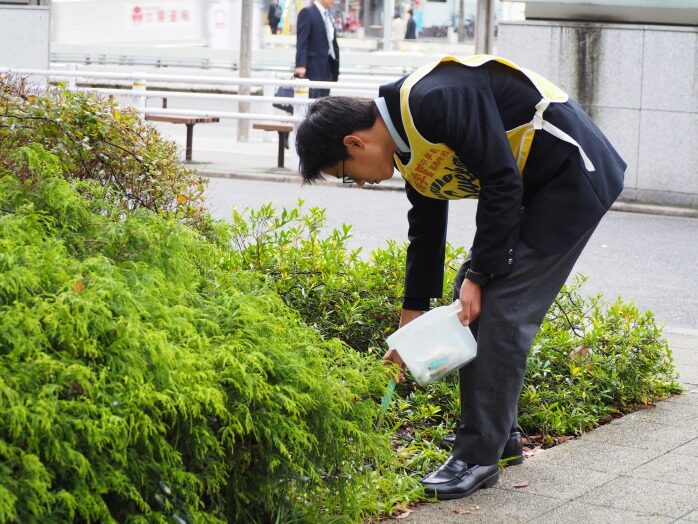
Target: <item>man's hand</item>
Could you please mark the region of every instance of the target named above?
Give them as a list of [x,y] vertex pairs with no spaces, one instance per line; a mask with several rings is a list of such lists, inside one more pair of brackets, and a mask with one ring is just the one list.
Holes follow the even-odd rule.
[[394,380],[398,383],[403,382],[405,379],[403,372],[405,368],[405,364],[398,352],[394,349],[389,349],[383,356],[384,363],[389,364],[393,363],[399,365],[399,370],[398,377]]
[[299,66],[301,67],[296,67],[294,71],[294,75],[299,78],[305,78],[306,72],[306,67]]
[[390,349],[384,354],[383,359],[387,362],[392,362],[399,365],[401,369],[404,369],[405,365],[404,361],[403,361],[398,352],[394,349]]
[[[405,369],[405,364],[398,352],[394,349],[389,349],[383,356],[383,360],[387,363],[391,362],[397,364],[400,368],[401,371]],[[403,309],[401,313],[400,326],[401,327],[415,319],[421,315],[421,311]],[[401,382],[405,379],[401,372],[397,382]]]
[[461,287],[459,296],[462,308],[462,309],[458,316],[461,322],[464,326],[468,326],[472,322],[479,316],[481,308],[481,289],[479,285],[465,278]]

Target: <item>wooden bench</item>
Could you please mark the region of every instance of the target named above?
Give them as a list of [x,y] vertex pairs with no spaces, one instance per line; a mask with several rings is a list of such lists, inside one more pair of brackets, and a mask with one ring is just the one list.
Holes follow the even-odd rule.
[[219,117],[200,117],[184,116],[160,114],[147,114],[146,112],[145,119],[149,121],[154,121],[178,124],[183,124],[187,127],[186,136],[185,160],[189,163],[192,159],[192,153],[193,131],[194,125],[202,123],[215,123],[219,122]]
[[293,131],[293,124],[277,123],[253,123],[253,129],[256,129],[268,131],[274,131],[278,132],[279,139],[278,146],[278,154],[277,165],[280,169],[284,167],[284,158],[285,146],[290,132]]

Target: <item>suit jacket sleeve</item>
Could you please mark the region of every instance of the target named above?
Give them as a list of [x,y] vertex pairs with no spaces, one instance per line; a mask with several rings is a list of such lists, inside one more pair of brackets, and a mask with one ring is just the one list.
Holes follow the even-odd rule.
[[295,67],[307,67],[308,63],[308,58],[309,42],[311,30],[311,14],[308,8],[304,8],[299,13],[297,19],[297,31]]
[[[471,252],[472,258],[471,266],[474,271],[496,275],[509,274],[513,265],[513,249],[517,239],[521,220],[520,209],[523,192],[523,185],[492,91],[482,87],[449,86],[432,89],[416,102],[415,121],[417,127],[426,139],[436,143],[444,143],[452,149],[463,163],[480,181],[480,193],[476,216],[476,231]],[[411,218],[419,223],[422,213],[415,208],[412,213],[420,216]],[[419,258],[435,255],[419,250]]]
[[445,249],[448,214],[448,201],[429,198],[420,194],[410,185],[406,183],[406,190],[407,196],[412,206],[408,213],[409,228],[408,233],[409,245],[407,250],[405,290],[402,308],[421,311],[429,309],[430,298],[441,297],[443,285]]

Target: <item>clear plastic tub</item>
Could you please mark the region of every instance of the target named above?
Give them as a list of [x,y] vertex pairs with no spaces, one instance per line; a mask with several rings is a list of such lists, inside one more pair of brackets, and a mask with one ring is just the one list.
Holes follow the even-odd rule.
[[387,338],[388,346],[398,352],[419,385],[427,385],[470,362],[476,355],[477,344],[469,328],[462,325],[457,316],[461,309],[460,301],[456,301],[450,305],[438,307],[422,315],[396,331]]

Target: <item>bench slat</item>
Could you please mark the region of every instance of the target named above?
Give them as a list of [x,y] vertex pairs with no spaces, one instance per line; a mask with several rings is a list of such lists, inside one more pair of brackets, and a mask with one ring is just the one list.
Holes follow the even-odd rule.
[[216,123],[221,120],[217,117],[202,117],[182,116],[174,115],[152,114],[146,114],[144,119],[151,121],[156,121],[180,124],[188,124],[186,125],[202,123]]
[[284,133],[288,133],[292,132],[294,127],[290,124],[276,123],[253,123],[253,129],[256,129],[268,131],[275,131]]

